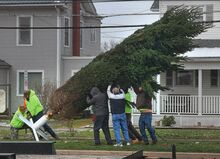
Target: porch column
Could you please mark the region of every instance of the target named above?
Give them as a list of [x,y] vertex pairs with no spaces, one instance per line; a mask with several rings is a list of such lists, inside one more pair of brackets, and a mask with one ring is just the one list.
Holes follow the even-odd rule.
[[[57,80],[56,82],[56,86],[57,88],[60,87],[61,77],[60,78],[61,70],[61,29],[57,29],[56,32],[57,30],[57,49],[56,47],[57,51],[57,62],[56,60],[57,64],[57,68],[56,79]],[[57,18],[56,16],[57,20],[57,26],[58,28],[61,27],[61,22],[60,13],[60,9],[58,8],[56,8],[57,14]]]
[[8,68],[7,72],[7,76],[6,83],[7,84],[6,89],[6,94],[7,92],[6,99],[7,107],[9,112],[8,112],[10,116],[11,114],[11,105],[10,100],[11,102],[10,97],[10,71]]
[[[157,104],[156,114],[159,115],[160,115],[160,90],[159,90],[156,96],[156,104],[157,102],[156,106]],[[157,77],[157,83],[160,84],[160,74],[158,74]]]
[[198,115],[202,115],[202,71],[200,68],[198,71]]

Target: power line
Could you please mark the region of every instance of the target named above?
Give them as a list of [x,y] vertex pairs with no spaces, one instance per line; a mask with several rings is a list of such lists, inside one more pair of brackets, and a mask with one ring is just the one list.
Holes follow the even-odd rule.
[[[142,16],[147,15],[163,15],[167,12],[149,12],[147,13],[129,13],[109,14],[110,15],[106,14],[92,15],[84,15],[82,16],[95,17],[108,18],[122,16],[139,16],[140,14],[140,16],[144,15]],[[220,13],[220,10],[215,10],[211,12],[201,12],[201,14],[203,14],[208,15],[206,14]],[[74,16],[81,16],[79,15],[71,15]]]
[[[146,13],[128,13],[124,14],[126,13],[118,14],[113,14],[105,15],[107,14],[91,15],[86,14],[84,15],[78,15],[74,14],[70,15],[62,15],[59,17],[64,17],[68,16],[73,17],[77,17],[81,16],[86,17],[104,18],[118,17],[121,16],[140,16],[144,15],[142,16],[147,15],[163,15],[166,13],[153,12],[150,12]],[[56,15],[39,15],[33,14],[34,17],[56,17]],[[216,10],[212,12],[204,12],[201,14],[209,14],[216,13],[220,13],[220,10]],[[4,17],[9,16],[7,17],[18,16],[14,14],[13,15],[11,14],[4,14],[6,15],[1,14],[0,17]]]
[[[105,29],[106,28],[124,28],[139,27],[143,27],[147,26],[146,24],[143,24],[139,25],[125,25],[109,26],[89,26],[73,27],[10,27],[6,26],[0,27],[1,30],[8,29],[25,29],[23,30],[28,29],[86,29],[101,28]],[[207,21],[195,22],[198,23],[220,23],[220,20],[216,20],[212,21]]]
[[24,29],[24,30],[27,29],[86,29],[101,28],[122,28],[137,27],[144,27],[147,25],[118,25],[116,26],[90,26],[74,27],[10,27],[6,26],[4,27],[0,27],[0,29]]
[[107,33],[111,33],[124,32],[135,31],[137,29],[130,29],[126,30],[122,30],[118,31],[112,31],[102,32],[100,32],[104,34]]

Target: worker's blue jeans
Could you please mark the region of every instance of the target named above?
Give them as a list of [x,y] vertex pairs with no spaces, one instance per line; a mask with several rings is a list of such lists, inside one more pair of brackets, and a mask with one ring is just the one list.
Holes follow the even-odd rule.
[[156,134],[155,136],[155,131],[151,124],[152,120],[152,113],[141,113],[139,120],[139,126],[140,132],[142,136],[142,138],[145,143],[149,143],[148,140],[145,129],[147,129],[149,133],[152,140],[153,141],[157,141]]
[[114,132],[117,145],[118,144],[122,144],[122,142],[120,134],[120,130],[121,128],[124,138],[124,139],[127,143],[131,141],[130,140],[128,132],[127,122],[125,113],[121,113],[123,114],[112,114],[112,119]]

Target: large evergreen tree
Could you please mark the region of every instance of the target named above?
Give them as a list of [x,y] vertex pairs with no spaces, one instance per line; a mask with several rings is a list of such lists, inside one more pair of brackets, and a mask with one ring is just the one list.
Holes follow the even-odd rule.
[[200,22],[196,22],[200,15],[196,8],[192,9],[180,8],[175,8],[165,13],[163,17],[160,20],[137,31],[115,47],[109,51],[96,57],[92,62],[82,69],[71,78],[61,87],[57,89],[51,100],[51,109],[55,112],[66,118],[72,118],[77,113],[83,110],[88,106],[85,99],[90,90],[94,85],[105,91],[108,85],[113,82],[118,82],[121,86],[123,88],[130,86],[135,87],[139,85],[143,86],[145,90],[152,93],[157,91],[166,89],[155,82],[152,78],[156,75],[167,70],[176,70],[182,67],[178,64],[181,60],[185,60],[184,53],[191,50],[195,47],[193,44],[192,39],[207,29],[210,25]]

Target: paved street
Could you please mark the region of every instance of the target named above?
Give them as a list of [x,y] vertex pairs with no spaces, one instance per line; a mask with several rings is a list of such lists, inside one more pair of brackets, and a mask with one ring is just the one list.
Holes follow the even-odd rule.
[[[132,154],[132,152],[126,151],[106,151],[80,150],[58,150],[57,153],[57,155],[16,155],[16,159],[41,159],[39,158],[48,159],[122,159],[122,158],[131,154]],[[220,153],[192,153],[184,152],[180,152],[176,154],[178,159],[220,159]],[[147,159],[169,158],[172,158],[172,154],[169,152],[151,152],[145,151],[144,154],[144,156],[148,156],[148,158]]]
[[41,159],[39,158],[48,159],[121,159],[122,157],[105,156],[101,156],[87,155],[16,155],[16,159]]

